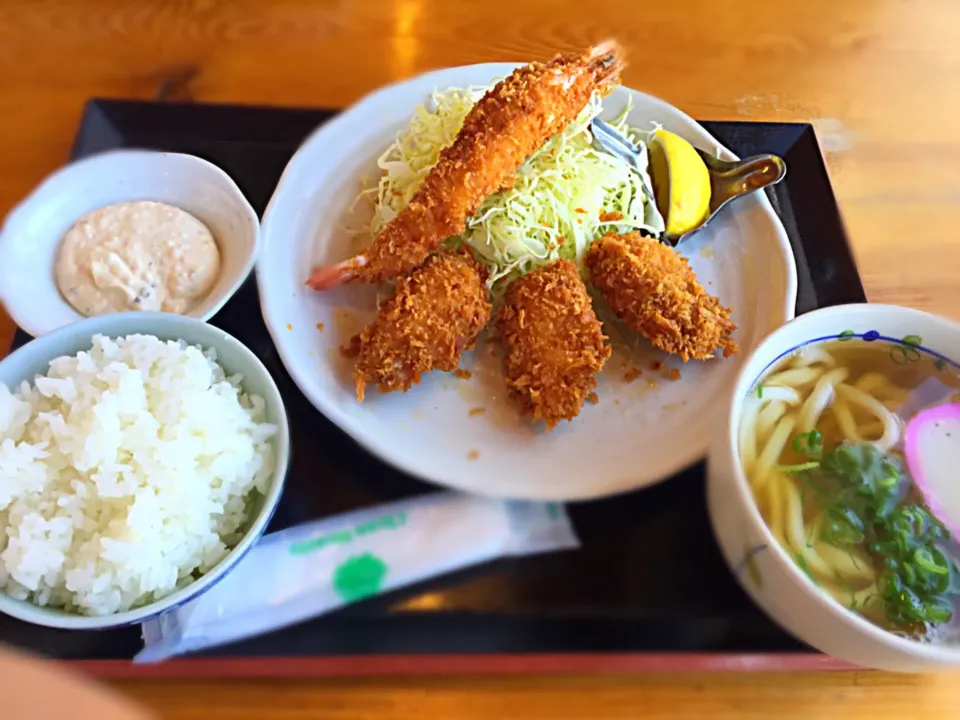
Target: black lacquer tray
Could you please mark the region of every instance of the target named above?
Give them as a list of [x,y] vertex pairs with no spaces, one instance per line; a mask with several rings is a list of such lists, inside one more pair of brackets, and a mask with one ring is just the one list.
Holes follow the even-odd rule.
[[[35,627],[0,616],[0,641],[73,662],[97,674],[232,675],[355,674],[439,672],[534,672],[648,669],[791,669],[841,666],[798,643],[757,610],[728,571],[711,534],[704,500],[704,467],[700,463],[657,486],[612,499],[568,505],[583,546],[577,551],[499,561],[366,601],[296,627],[156,667],[135,669],[128,661],[141,647],[138,627],[102,632],[68,632]],[[307,135],[337,111],[94,100],[88,104],[72,151],[75,158],[123,146],[194,153],[220,166],[233,178],[261,214],[288,159]],[[307,402],[284,371],[261,319],[253,278],[212,321],[251,346],[275,376],[291,417],[294,462],[272,530],[310,519],[434,490],[370,457]],[[769,195],[789,234],[799,271],[798,314],[821,307],[865,299],[813,128],[807,124],[704,122],[706,129],[740,156],[772,151],[786,158],[789,174]],[[15,346],[30,339],[18,331]]]

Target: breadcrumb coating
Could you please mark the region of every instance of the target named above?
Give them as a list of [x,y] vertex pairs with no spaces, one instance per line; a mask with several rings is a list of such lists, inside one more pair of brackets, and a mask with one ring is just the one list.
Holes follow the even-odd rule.
[[458,368],[463,351],[473,348],[479,333],[489,321],[492,311],[484,270],[467,251],[439,253],[430,257],[420,268],[397,280],[393,295],[381,304],[376,318],[355,340],[357,359],[354,376],[358,401],[362,403],[367,385],[375,385],[380,392],[405,391],[420,381],[422,374],[433,370],[452,371]]
[[738,352],[738,345],[730,336],[737,329],[729,316],[732,309],[723,307],[718,299],[708,293],[698,281],[688,262],[673,249],[655,239],[633,232],[623,235],[611,234],[594,241],[587,253],[585,260],[592,284],[598,289],[620,319],[631,329],[647,339],[660,350],[680,357],[685,361],[690,359],[707,360],[720,350],[725,357]]
[[612,352],[603,335],[585,286],[574,263],[560,260],[517,279],[507,288],[504,305],[496,315],[499,338],[505,352],[503,365],[511,395],[520,405],[521,413],[536,421],[542,420],[549,431],[561,420],[571,420],[578,415],[584,403],[597,385],[596,376]]

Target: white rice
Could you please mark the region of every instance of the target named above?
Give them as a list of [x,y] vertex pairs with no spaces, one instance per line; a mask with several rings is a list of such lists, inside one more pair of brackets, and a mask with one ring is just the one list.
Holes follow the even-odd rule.
[[264,422],[263,398],[242,394],[239,376],[226,378],[212,351],[143,334],[114,340],[96,335],[90,351],[52,360],[48,373],[12,392],[0,382],[0,590],[13,597],[88,615],[105,615],[147,604],[187,585],[215,566],[243,536],[256,492],[266,493],[273,464],[271,437],[277,428]]

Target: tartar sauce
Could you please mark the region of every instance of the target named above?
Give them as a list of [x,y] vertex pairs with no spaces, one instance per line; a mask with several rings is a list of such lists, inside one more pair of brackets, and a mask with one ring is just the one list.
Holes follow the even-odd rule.
[[93,211],[79,219],[63,238],[56,262],[55,275],[58,288],[67,301],[82,315],[91,316],[131,310],[156,311],[184,314],[202,301],[212,288],[220,271],[219,251],[210,230],[199,219],[177,207],[150,201],[139,201],[114,204]]

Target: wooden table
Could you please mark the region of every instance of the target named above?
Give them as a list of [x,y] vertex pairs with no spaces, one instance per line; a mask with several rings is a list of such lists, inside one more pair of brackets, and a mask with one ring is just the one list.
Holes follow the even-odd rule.
[[[0,211],[4,212],[66,158],[83,103],[89,96],[194,98],[199,101],[344,106],[380,85],[432,68],[483,61],[540,58],[614,35],[630,50],[625,83],[663,97],[700,119],[810,120],[817,126],[870,300],[910,305],[960,319],[960,238],[960,5],[954,0],[807,0],[803,2],[684,0],[666,2],[543,0],[330,0],[236,1],[6,0],[0,3]],[[905,677],[861,672],[793,675],[662,675],[593,677],[366,680],[346,681],[119,683],[120,688],[172,718],[290,718],[651,717],[660,715],[730,717],[926,718],[955,717],[960,699],[960,676]],[[13,328],[0,312],[0,347],[8,347]]]

